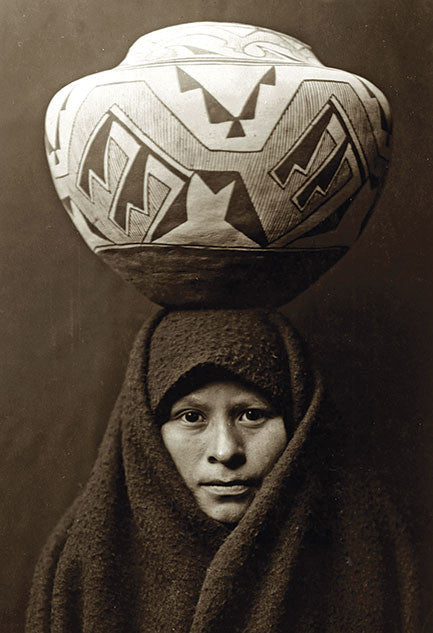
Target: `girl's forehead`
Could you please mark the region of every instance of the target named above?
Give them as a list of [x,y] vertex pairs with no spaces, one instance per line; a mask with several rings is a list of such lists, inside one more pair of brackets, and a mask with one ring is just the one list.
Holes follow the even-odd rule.
[[252,387],[248,386],[237,380],[221,380],[209,382],[203,385],[199,385],[195,390],[193,386],[192,390],[177,399],[173,406],[183,403],[199,404],[201,403],[212,404],[216,404],[220,402],[228,402],[232,404],[250,403],[268,404],[267,399],[260,393]]

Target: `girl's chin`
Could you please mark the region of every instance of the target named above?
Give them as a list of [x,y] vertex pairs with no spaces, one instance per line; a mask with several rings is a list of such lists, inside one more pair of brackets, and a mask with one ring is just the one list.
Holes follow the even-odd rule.
[[210,499],[197,499],[199,505],[201,509],[206,515],[215,520],[224,523],[232,524],[237,523],[241,520],[252,501],[254,494],[248,494],[248,495],[225,497]]

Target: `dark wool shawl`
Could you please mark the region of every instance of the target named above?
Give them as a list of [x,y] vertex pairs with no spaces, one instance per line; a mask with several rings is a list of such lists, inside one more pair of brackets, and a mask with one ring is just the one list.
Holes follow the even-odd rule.
[[[419,633],[416,584],[412,552],[404,527],[381,486],[363,472],[361,477],[346,466],[341,442],[343,425],[336,415],[318,376],[312,371],[302,342],[280,313],[239,311],[239,332],[232,311],[220,311],[215,319],[212,311],[175,313],[170,328],[161,327],[151,361],[153,376],[148,373],[151,336],[165,312],[159,314],[141,329],[132,351],[126,377],[88,485],[58,525],[43,552],[35,573],[27,619],[27,633],[226,633]],[[153,410],[167,388],[189,365],[206,364],[214,353],[202,354],[211,337],[217,337],[221,363],[234,362],[233,371],[241,376],[253,376],[253,383],[266,390],[266,368],[254,362],[254,350],[261,349],[265,327],[286,354],[288,388],[277,390],[276,397],[289,392],[292,432],[286,448],[238,525],[234,529],[210,519],[199,509],[165,449]],[[174,343],[176,351],[159,370],[156,353],[172,328],[191,344],[178,368],[174,367],[182,346]],[[229,354],[234,336],[239,337],[252,375],[243,369],[236,352]],[[213,321],[214,333],[202,331],[207,317]],[[245,331],[243,319],[249,320],[251,329]]]

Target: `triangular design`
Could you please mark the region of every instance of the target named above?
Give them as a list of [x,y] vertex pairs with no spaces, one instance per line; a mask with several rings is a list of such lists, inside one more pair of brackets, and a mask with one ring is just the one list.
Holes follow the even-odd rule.
[[91,173],[93,172],[103,183],[105,180],[105,172],[104,168],[105,154],[105,150],[109,137],[113,119],[111,115],[107,115],[95,135],[85,156],[84,162],[81,168],[78,183],[78,187],[83,190],[87,197],[91,198]]
[[186,204],[187,187],[184,186],[164,216],[158,224],[152,234],[152,241],[156,240],[188,220]]
[[275,86],[276,84],[276,73],[275,68],[276,67],[272,66],[263,77],[260,82],[260,84],[267,85]]
[[140,241],[145,234],[147,228],[148,222],[148,216],[143,214],[142,210],[138,209],[135,207],[130,207],[128,210],[128,234],[133,240]]
[[170,191],[170,188],[160,180],[151,174],[149,174],[147,181],[147,209],[150,216],[153,217],[160,210]]
[[255,118],[256,114],[256,109],[261,85],[270,85],[275,86],[276,78],[275,67],[271,67],[260,80],[255,87],[248,98],[243,108],[241,113],[238,118],[241,120],[251,120]]
[[268,243],[267,237],[244,183],[240,177],[236,182],[229,207],[226,216],[226,221],[249,238],[258,244],[262,247],[266,247]]
[[202,86],[192,77],[187,73],[180,68],[176,67],[179,86],[180,91],[183,93],[188,91],[202,88]]
[[184,47],[190,50],[193,54],[200,55],[212,55],[220,57],[222,56],[222,54],[214,51],[212,51],[189,45],[184,45]]
[[149,152],[148,148],[142,146],[127,176],[117,202],[116,206],[113,210],[112,219],[127,233],[128,215],[128,209],[134,207],[138,212],[147,215],[144,204],[143,179],[143,175],[145,171],[145,166],[148,158]]
[[207,112],[210,123],[218,123],[230,121],[233,121],[234,117],[213,95],[206,90],[207,89],[202,88],[204,98]]
[[212,192],[216,194],[227,186],[227,185],[236,180],[240,177],[239,172],[231,171],[199,171],[197,172],[201,179]]
[[[193,64],[180,61],[173,66],[149,68],[146,80],[150,88],[160,100],[205,147],[212,150],[246,151],[259,151],[263,147],[294,95],[294,82],[282,90],[276,88],[287,84],[288,68],[278,67],[273,64],[250,64],[244,66],[233,62],[211,66],[198,58]],[[243,134],[238,124],[232,127],[234,121],[242,122]]]
[[260,84],[257,84],[253,91],[252,91],[245,104],[243,108],[241,113],[238,118],[242,120],[251,120],[255,118],[257,102],[260,88]]
[[249,95],[245,103],[239,116],[235,116],[228,110],[195,78],[178,66],[176,68],[180,92],[183,93],[200,89],[203,95],[208,119],[211,124],[233,121],[226,138],[238,138],[246,136],[241,120],[253,120],[256,115],[256,110],[261,84],[275,86],[276,82],[276,74],[274,65],[269,69],[257,83]]
[[261,85],[271,85],[275,86],[276,78],[275,67],[271,67],[258,82],[248,97],[243,107],[240,115],[236,117],[230,112],[203,86],[194,78],[180,68],[176,66],[179,85],[179,88],[182,93],[194,90],[201,89],[205,102],[208,118],[210,123],[217,123],[233,121],[226,138],[245,137],[245,132],[239,120],[251,120],[255,118],[258,99]]
[[230,128],[226,138],[242,137],[246,136],[242,125],[239,120],[235,120],[232,124]]
[[230,183],[234,181],[234,186],[225,218],[225,221],[232,225],[236,229],[253,241],[263,247],[267,245],[268,241],[262,225],[242,178],[239,172],[233,171],[223,172],[202,171],[198,172],[201,178],[214,193],[218,192]]
[[176,66],[179,85],[179,88],[182,93],[200,89],[202,92],[205,104],[207,115],[210,123],[220,123],[234,120],[234,116],[207,90],[195,79],[179,67]]

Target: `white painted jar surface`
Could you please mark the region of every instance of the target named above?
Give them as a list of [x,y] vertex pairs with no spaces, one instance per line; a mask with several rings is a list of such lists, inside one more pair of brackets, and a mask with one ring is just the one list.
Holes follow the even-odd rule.
[[246,307],[284,304],[307,287],[339,259],[360,236],[383,185],[390,151],[391,120],[389,106],[383,94],[365,78],[321,64],[308,46],[287,35],[259,27],[228,23],[206,22],[173,26],[140,37],[118,67],[77,80],[59,91],[51,101],[46,115],[46,144],[48,159],[56,190],[69,215],[91,249],[156,303],[168,306]]

